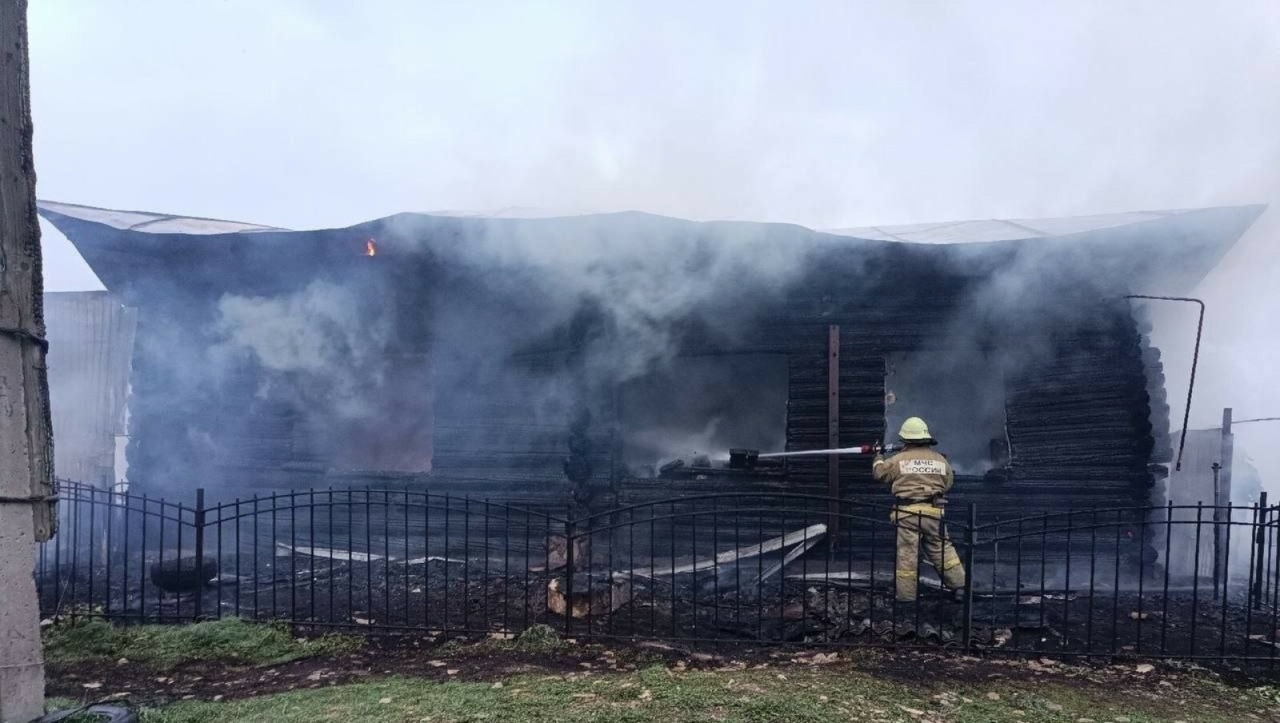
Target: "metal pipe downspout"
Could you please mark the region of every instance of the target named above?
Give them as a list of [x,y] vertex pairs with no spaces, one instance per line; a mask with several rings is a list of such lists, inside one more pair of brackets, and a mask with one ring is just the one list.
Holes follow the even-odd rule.
[[1127,295],[1123,298],[1132,299],[1171,301],[1199,304],[1199,317],[1189,383],[1183,423],[1175,466],[1175,471],[1180,471],[1182,459],[1189,422],[1191,404],[1195,381],[1205,313],[1205,305],[1203,301],[1195,298],[1145,295]]

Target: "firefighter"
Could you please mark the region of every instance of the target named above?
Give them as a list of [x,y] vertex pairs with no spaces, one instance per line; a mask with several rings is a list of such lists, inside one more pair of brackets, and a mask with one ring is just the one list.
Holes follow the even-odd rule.
[[944,585],[958,596],[965,583],[965,572],[955,549],[946,535],[942,520],[946,500],[945,495],[954,483],[954,472],[946,457],[932,448],[936,444],[925,422],[916,416],[906,420],[900,428],[899,437],[905,446],[901,451],[886,458],[878,453],[873,464],[873,475],[876,481],[889,484],[896,499],[896,505],[891,517],[897,529],[896,574],[896,598],[903,602],[914,602],[917,596],[919,546],[922,538],[927,559],[937,571]]

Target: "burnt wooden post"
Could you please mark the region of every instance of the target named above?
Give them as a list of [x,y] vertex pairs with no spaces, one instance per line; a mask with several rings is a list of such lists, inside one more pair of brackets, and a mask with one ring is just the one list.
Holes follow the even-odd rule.
[[1229,508],[1231,496],[1233,442],[1232,426],[1233,416],[1232,408],[1225,408],[1223,414],[1220,459],[1220,466],[1215,472],[1214,553],[1215,593],[1218,585],[1222,585],[1222,595],[1226,597],[1226,584],[1228,576],[1228,561],[1225,556],[1228,546],[1225,538],[1230,532],[1229,525],[1230,521]]
[[[828,448],[834,450],[840,448],[840,325],[831,325],[829,329],[828,348]],[[827,496],[830,498],[828,502],[828,532],[829,546],[833,548],[839,538],[839,499],[841,493],[840,486],[840,463],[838,454],[829,454],[828,462]]]
[[199,622],[203,610],[203,589],[208,579],[205,572],[205,539],[205,492],[204,488],[197,488],[195,506],[193,514],[195,557],[195,563],[199,578],[195,593],[195,606],[194,621]]
[[[575,510],[572,506],[566,516],[565,527],[566,554],[564,599],[566,604],[563,612],[564,618],[564,632],[566,638],[572,636],[573,601],[575,597],[575,585],[574,585],[577,568],[574,551],[576,545],[575,532]],[[548,594],[549,605],[552,597]]]

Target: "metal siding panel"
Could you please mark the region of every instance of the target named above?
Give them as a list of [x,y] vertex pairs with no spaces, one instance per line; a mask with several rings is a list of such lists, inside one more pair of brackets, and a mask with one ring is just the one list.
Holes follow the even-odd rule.
[[106,291],[45,294],[46,317],[50,344],[49,367],[55,446],[55,469],[57,476],[102,486],[112,482],[115,462],[115,436],[121,433],[127,399],[131,354],[136,315]]

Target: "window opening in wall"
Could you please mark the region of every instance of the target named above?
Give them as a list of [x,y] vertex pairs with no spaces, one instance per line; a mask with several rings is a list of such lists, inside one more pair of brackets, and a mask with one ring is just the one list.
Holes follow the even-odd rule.
[[787,402],[789,394],[788,367],[786,356],[762,354],[737,354],[729,355],[679,357],[651,373],[623,384],[619,391],[620,423],[623,439],[623,461],[629,472],[640,477],[655,476],[660,465],[676,459],[724,461],[731,447],[781,451],[785,445]]
[[1005,394],[1003,373],[983,352],[958,353],[954,350],[923,350],[891,355],[886,359],[886,434],[896,439],[897,431],[905,419],[915,416],[924,419],[939,442],[939,449],[946,454],[959,474],[981,475],[994,468],[1008,465],[1009,447],[1006,431]]

